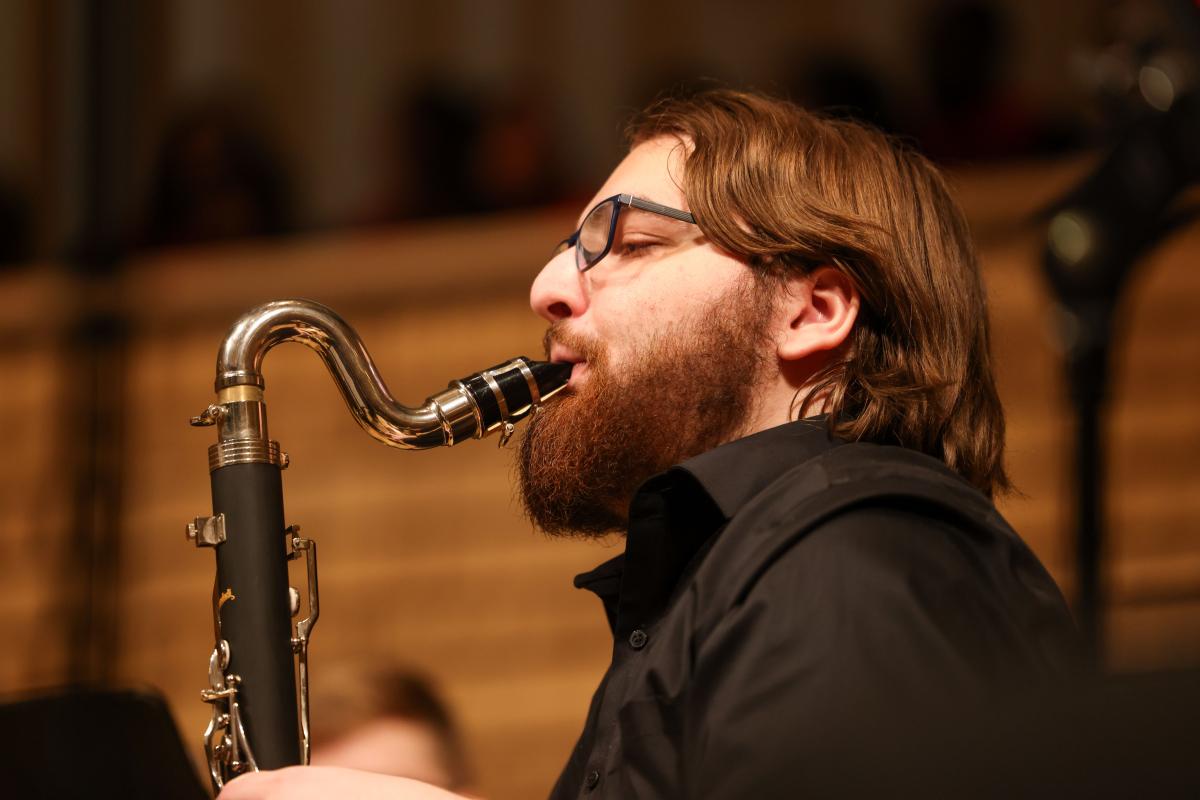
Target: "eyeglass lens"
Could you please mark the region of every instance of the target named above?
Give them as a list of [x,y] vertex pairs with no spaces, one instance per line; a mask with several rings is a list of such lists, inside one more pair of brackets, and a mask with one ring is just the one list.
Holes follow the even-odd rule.
[[611,200],[600,204],[590,212],[582,223],[577,244],[576,261],[580,269],[586,268],[602,256],[607,246],[616,202]]

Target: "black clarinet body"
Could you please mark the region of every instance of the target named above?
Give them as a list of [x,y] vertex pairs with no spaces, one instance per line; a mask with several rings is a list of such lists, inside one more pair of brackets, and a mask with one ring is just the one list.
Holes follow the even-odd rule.
[[273,769],[302,763],[297,727],[298,713],[292,635],[281,469],[270,462],[226,465],[210,473],[214,516],[224,515],[227,540],[216,548],[216,584],[223,589],[218,598],[221,629],[230,649],[229,672],[240,676],[241,714],[246,730],[253,732],[253,754],[259,769]]

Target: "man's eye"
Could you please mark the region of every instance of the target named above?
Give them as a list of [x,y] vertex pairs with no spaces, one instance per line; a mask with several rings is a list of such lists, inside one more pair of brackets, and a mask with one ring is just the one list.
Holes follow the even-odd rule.
[[631,257],[644,254],[656,247],[661,246],[661,241],[624,241],[617,245],[614,249],[617,255],[623,257]]

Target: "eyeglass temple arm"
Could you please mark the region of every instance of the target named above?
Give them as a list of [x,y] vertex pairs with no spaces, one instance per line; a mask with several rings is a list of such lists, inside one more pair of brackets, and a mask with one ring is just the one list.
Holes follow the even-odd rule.
[[619,195],[620,202],[633,207],[649,211],[690,223],[695,224],[695,218],[691,213],[632,196],[628,194]]

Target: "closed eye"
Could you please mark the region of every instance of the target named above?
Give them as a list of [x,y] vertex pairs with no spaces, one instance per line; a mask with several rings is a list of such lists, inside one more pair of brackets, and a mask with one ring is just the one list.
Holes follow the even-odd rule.
[[654,250],[655,248],[662,247],[665,243],[655,240],[636,240],[632,241],[624,240],[618,244],[614,244],[613,249],[614,254],[620,257],[635,257],[646,254]]

